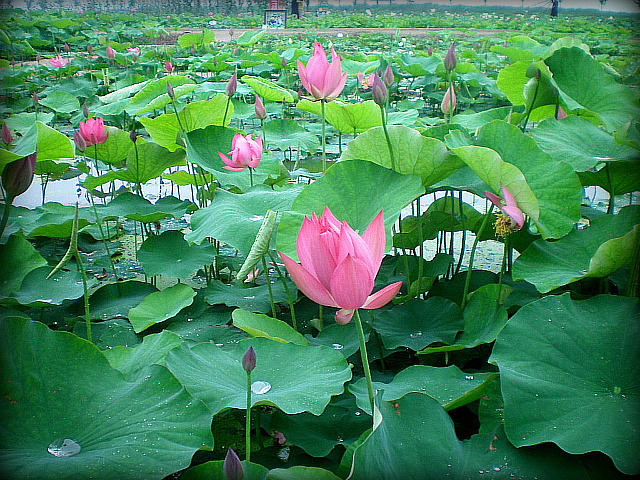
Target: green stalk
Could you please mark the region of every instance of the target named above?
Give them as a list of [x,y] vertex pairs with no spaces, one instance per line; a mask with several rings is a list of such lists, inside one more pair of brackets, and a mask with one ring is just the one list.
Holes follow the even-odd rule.
[[228,97],[227,100],[225,108],[225,110],[223,118],[222,126],[226,125],[225,124],[228,111],[229,105],[231,101],[231,97]]
[[503,276],[505,272],[506,262],[508,255],[509,246],[508,245],[509,241],[509,237],[507,235],[504,240],[503,255],[499,277],[497,303],[499,306],[502,290],[503,280]]
[[320,99],[321,105],[322,127],[321,133],[322,135],[322,168],[323,174],[326,170],[326,143],[325,120],[325,99]]
[[374,320],[374,315],[373,310],[369,310],[370,318],[370,323],[375,340],[378,351],[380,358],[382,373],[385,373],[386,371],[384,360],[384,352],[380,336],[377,331],[373,330]]
[[272,314],[273,318],[276,318],[276,312],[275,305],[273,297],[272,289],[269,275],[268,268],[264,255],[263,255],[261,259],[265,274],[269,296],[271,307]]
[[387,127],[386,114],[385,109],[381,104],[380,106],[381,114],[383,130],[385,135],[385,138],[388,146],[391,163],[391,169],[395,171],[395,159],[393,150],[388,132]]
[[460,254],[455,270],[454,275],[458,273],[460,269],[464,254],[464,251],[466,243],[466,239],[465,216],[463,208],[462,190],[459,190],[458,204],[459,204],[461,223],[462,237],[460,250]]
[[118,283],[118,278],[115,267],[107,242],[105,238],[104,233],[102,226],[102,220],[99,216],[92,195],[89,191],[90,201],[92,206],[96,217],[96,221],[98,225],[101,234],[102,240],[110,262],[112,271],[117,285]]
[[253,169],[252,167],[248,167],[250,175],[250,187],[252,187],[254,186],[253,179]]
[[[76,244],[75,252],[75,256],[78,267],[82,277],[84,294],[83,296],[84,302],[85,317],[86,321],[87,341],[92,342],[91,326],[91,322],[88,290],[86,270],[85,269]],[[77,237],[77,231],[76,234]]]
[[276,259],[270,250],[269,255],[272,260],[275,269],[282,283],[286,293],[290,309],[292,321],[293,328],[297,331],[297,323],[293,304],[293,300],[291,297],[290,291],[283,275],[276,262]]
[[8,222],[11,206],[15,197],[16,196],[8,194],[5,198],[5,202],[2,220],[0,224],[0,238],[3,233]]
[[461,310],[464,310],[467,302],[467,297],[469,289],[474,258],[476,248],[480,238],[492,214],[493,210],[493,204],[485,216],[485,217],[475,238],[472,247],[470,255],[469,266],[467,272],[461,305]]
[[374,412],[374,394],[371,374],[369,364],[364,333],[358,309],[356,309],[353,316],[355,320],[357,328],[359,340],[361,358],[363,365],[365,376],[366,378],[368,395],[371,409],[372,416]]
[[246,412],[245,435],[246,461],[249,462],[250,460],[250,455],[251,451],[250,444],[251,417],[251,371],[246,371],[247,379],[247,395]]

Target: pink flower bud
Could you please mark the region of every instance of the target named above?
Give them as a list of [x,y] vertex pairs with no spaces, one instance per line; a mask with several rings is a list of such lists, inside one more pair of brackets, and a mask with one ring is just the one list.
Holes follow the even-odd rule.
[[256,95],[255,100],[255,113],[256,117],[262,120],[266,118],[266,110],[264,105],[259,95]]
[[230,27],[229,30],[229,34],[231,38],[232,38],[234,34],[234,30],[233,27]]
[[281,63],[282,68],[286,68],[287,64],[287,62],[285,58],[282,58]]
[[70,52],[70,48],[68,44],[68,43],[65,42],[64,47],[64,49],[65,53],[69,53]]
[[85,101],[82,106],[82,110],[85,117],[85,118],[89,118],[89,110],[87,105]]
[[13,138],[9,129],[6,124],[5,122],[2,126],[1,135],[2,139],[5,144],[6,145],[10,145],[12,142]]
[[256,364],[256,354],[253,347],[249,347],[245,353],[242,358],[242,366],[245,371],[249,373],[255,368]]
[[130,140],[135,143],[137,139],[137,135],[134,128],[130,132]]
[[342,71],[340,58],[331,47],[332,64],[327,61],[326,53],[320,43],[314,42],[314,53],[305,66],[299,59],[297,64],[299,77],[306,90],[317,100],[321,100],[330,101],[336,98],[343,90],[347,79],[347,73]]
[[107,141],[108,137],[108,133],[104,125],[102,116],[97,118],[89,118],[85,121],[87,122],[79,121],[80,133],[86,142],[92,145],[101,144]]
[[244,469],[236,453],[229,447],[223,463],[223,473],[226,479],[227,480],[242,480],[244,477]]
[[166,61],[164,65],[164,69],[166,73],[171,74],[175,69],[174,65],[169,61]]
[[442,100],[441,107],[442,112],[446,115],[448,115],[454,111],[456,106],[456,96],[453,88],[453,84],[450,85]]
[[228,97],[232,97],[235,93],[237,88],[237,73],[234,72],[234,73],[227,83],[226,87],[225,92]]
[[388,94],[387,92],[387,88],[378,74],[374,74],[374,78],[373,83],[371,88],[372,90],[372,96],[375,103],[380,106],[384,106],[386,103]]
[[88,44],[87,46],[87,50],[89,54],[92,54],[93,52],[93,48],[92,44]]
[[556,119],[559,120],[566,118],[567,116],[566,112],[565,112],[561,106],[558,106],[556,113]]
[[138,58],[136,54],[134,53],[132,56],[132,61],[135,62],[136,62]]
[[455,69],[457,64],[457,60],[455,50],[455,41],[450,47],[444,59],[444,66],[448,73]]
[[166,85],[167,92],[168,94],[171,99],[175,99],[175,94],[172,86],[168,81]]
[[428,56],[431,56],[433,53],[433,47],[429,47],[428,52],[427,50]]
[[87,146],[86,141],[78,130],[75,130],[74,133],[73,139],[78,151],[83,152],[86,150]]
[[37,156],[36,151],[30,155],[13,161],[5,165],[2,175],[2,185],[9,196],[15,197],[25,192],[30,186],[33,180]]
[[107,58],[111,60],[113,60],[115,57],[116,53],[114,49],[109,45],[107,45],[106,52]]
[[39,98],[36,92],[35,91],[32,95],[32,101],[34,105],[34,106],[38,106],[39,102]]
[[383,78],[384,84],[388,87],[389,87],[394,83],[395,79],[395,77],[390,63],[387,63],[387,66],[384,72]]
[[38,64],[41,60],[41,54],[39,53],[36,54],[36,60]]

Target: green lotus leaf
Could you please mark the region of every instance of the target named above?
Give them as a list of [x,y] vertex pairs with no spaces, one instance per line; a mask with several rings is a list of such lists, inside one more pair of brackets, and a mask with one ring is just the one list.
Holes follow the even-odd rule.
[[591,185],[599,186],[606,190],[612,196],[620,195],[640,190],[640,161],[636,158],[635,160],[627,161],[619,161],[608,163],[602,168],[595,172],[580,172],[579,175],[582,184],[586,186]]
[[254,313],[241,309],[237,309],[232,312],[233,325],[254,337],[264,337],[276,341],[284,343],[290,342],[299,345],[309,345],[309,341],[303,336],[284,321],[261,314]]
[[173,317],[181,310],[185,307],[191,304],[196,293],[190,286],[180,283],[163,290],[149,294],[139,305],[129,310],[128,317],[137,334],[155,324]]
[[98,207],[99,214],[102,220],[114,220],[120,217],[125,217],[129,219],[146,223],[154,222],[169,217],[180,219],[194,205],[189,201],[185,200],[183,201],[171,196],[162,197],[153,204],[148,200],[138,195],[129,192],[125,192],[120,194],[103,207]]
[[[109,135],[106,142],[97,145],[97,159],[105,163],[113,165],[121,165],[126,159],[133,147],[129,132],[114,127],[108,126],[105,128]],[[96,151],[95,146],[88,146],[83,154],[88,157],[92,158],[96,158]]]
[[[169,81],[174,89],[183,85],[190,84],[194,84],[193,80],[185,76],[179,75],[168,75],[147,83],[132,97],[127,108],[128,112],[133,115],[137,113],[159,97],[167,94],[167,84]],[[127,98],[132,91],[127,91],[126,96],[118,99]],[[115,101],[115,98],[108,101]]]
[[274,119],[264,124],[263,128],[267,142],[274,145],[281,150],[285,150],[290,147],[298,148],[307,152],[315,153],[319,147],[320,143],[317,136],[308,131],[296,121],[292,119]]
[[[236,306],[251,312],[262,313],[270,311],[271,306],[269,292],[267,285],[263,285],[254,287],[249,287],[241,284],[227,285],[220,282],[214,281],[204,290],[206,300],[210,305],[223,304],[230,306]],[[281,282],[277,282],[272,285],[271,291],[274,303],[285,302],[289,299]],[[297,289],[293,282],[287,280],[290,293],[294,301],[297,297]]]
[[[335,100],[325,104],[325,111],[326,121],[339,131],[346,134],[362,133],[373,127],[382,125],[380,107],[371,100],[357,103],[345,103],[338,100]],[[301,110],[310,112],[321,116],[321,106],[319,102],[313,102],[304,98],[295,106]]]
[[294,101],[292,93],[288,90],[272,82],[261,77],[247,75],[241,76],[241,82],[248,84],[262,99],[263,101],[272,102],[281,102],[285,101],[291,103]]
[[[84,296],[84,288],[81,274],[71,265],[72,270],[61,270],[48,279],[47,278],[53,267],[45,266],[39,267],[27,273],[23,279],[21,287],[11,295],[17,302],[23,305],[44,307],[42,306],[60,305],[66,300],[74,300]],[[90,287],[98,283],[96,279],[91,277],[87,279],[88,286]]]
[[327,470],[317,467],[310,467],[299,465],[285,469],[281,468],[270,470],[266,477],[266,480],[340,480],[340,477]]
[[215,36],[213,31],[208,29],[203,29],[201,33],[184,33],[178,37],[177,42],[180,47],[184,49],[189,48],[193,45],[198,47],[209,44],[215,41]]
[[39,100],[39,103],[59,113],[65,114],[74,112],[80,109],[80,104],[78,100],[75,96],[63,91],[55,90],[48,94],[46,98]]
[[47,261],[39,254],[29,241],[19,236],[11,235],[6,244],[0,246],[0,256],[3,260],[0,263],[0,295],[7,296],[13,292],[19,290],[26,275],[34,269],[47,265]]

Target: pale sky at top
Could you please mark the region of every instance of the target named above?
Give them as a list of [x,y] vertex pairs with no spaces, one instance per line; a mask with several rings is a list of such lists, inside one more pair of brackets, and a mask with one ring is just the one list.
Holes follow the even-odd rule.
[[[458,5],[481,6],[514,6],[519,7],[523,5],[526,7],[551,7],[551,0],[512,0],[476,0],[427,0],[433,3],[443,5]],[[635,4],[633,0],[607,0],[603,9],[607,11],[640,13],[640,8]],[[560,11],[564,8],[576,8],[595,9],[600,10],[601,5],[599,0],[560,0]]]

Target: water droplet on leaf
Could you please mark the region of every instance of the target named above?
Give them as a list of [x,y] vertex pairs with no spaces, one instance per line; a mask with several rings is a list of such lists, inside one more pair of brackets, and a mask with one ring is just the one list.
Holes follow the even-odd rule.
[[257,395],[261,395],[266,393],[270,391],[271,387],[271,383],[264,381],[256,381],[252,383],[251,388],[252,393],[256,394]]
[[52,442],[48,447],[47,451],[51,454],[57,457],[70,457],[75,455],[79,453],[81,449],[80,445],[72,439],[64,438],[59,438]]

